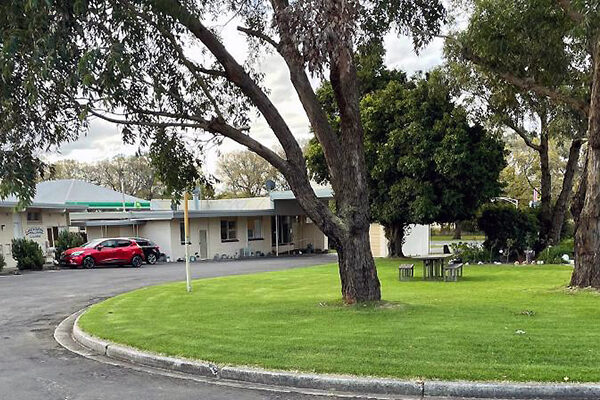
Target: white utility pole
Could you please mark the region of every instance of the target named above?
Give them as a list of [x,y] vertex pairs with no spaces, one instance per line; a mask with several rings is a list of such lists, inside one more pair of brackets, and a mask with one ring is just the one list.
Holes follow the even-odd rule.
[[186,283],[187,293],[192,291],[191,281],[190,266],[189,256],[190,234],[189,220],[188,199],[188,195],[187,190],[184,194],[184,224],[185,246],[185,259],[186,279]]

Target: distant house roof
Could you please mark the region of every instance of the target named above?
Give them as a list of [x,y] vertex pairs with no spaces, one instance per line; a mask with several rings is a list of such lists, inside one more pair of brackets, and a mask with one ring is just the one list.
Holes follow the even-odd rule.
[[[81,180],[70,179],[68,180],[57,180],[40,182],[36,186],[36,193],[29,207],[34,208],[84,210],[89,208],[98,209],[109,209],[122,208],[124,199],[126,208],[150,209],[150,202],[130,195],[123,195],[119,192]],[[13,207],[17,206],[19,202],[17,196],[10,196],[0,202],[0,207]]]
[[149,201],[125,194],[97,185],[82,180],[71,179],[67,180],[61,180],[45,181],[37,184],[34,202],[39,201],[54,203],[61,203],[69,205],[85,206],[86,208],[107,209],[122,208],[125,201],[125,208],[134,208],[149,209],[151,205]]

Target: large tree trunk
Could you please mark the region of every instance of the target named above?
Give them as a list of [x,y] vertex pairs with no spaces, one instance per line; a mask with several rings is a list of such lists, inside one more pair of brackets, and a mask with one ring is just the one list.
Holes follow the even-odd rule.
[[539,153],[540,159],[541,179],[541,183],[540,187],[541,191],[540,233],[540,237],[542,246],[547,247],[549,240],[549,234],[551,229],[552,211],[551,189],[552,181],[549,162],[549,142],[546,117],[542,114],[541,117],[541,131]]
[[582,145],[582,140],[578,138],[574,138],[571,144],[562,184],[561,191],[554,206],[552,215],[550,232],[549,233],[549,244],[554,245],[560,243],[562,229],[567,209],[568,201],[572,191],[574,178],[578,167],[580,152]]
[[348,304],[352,304],[357,302],[374,301],[380,300],[381,296],[379,282],[376,269],[370,247],[369,233],[368,229],[354,232],[337,245],[339,269],[341,281],[341,289],[344,302]]
[[453,237],[454,240],[457,240],[462,239],[462,228],[461,221],[456,221],[455,223],[455,227]]
[[369,194],[366,163],[364,153],[364,137],[360,115],[358,81],[352,51],[352,44],[341,41],[332,50],[330,73],[330,79],[340,114],[340,144],[343,151],[335,162],[327,159],[330,169],[338,172],[331,175],[331,182],[336,196],[337,214],[343,220],[344,234],[334,240],[338,243],[339,264],[343,298],[346,303],[381,300],[380,285],[370,247],[369,231],[370,223]]
[[588,167],[588,159],[589,147],[586,153],[583,165],[584,167],[579,181],[579,185],[576,192],[573,197],[571,204],[570,210],[572,215],[574,219],[575,230],[574,235],[576,231],[579,224],[579,219],[583,206],[585,200],[586,190],[586,182]]
[[585,179],[586,186],[583,207],[579,216],[575,239],[575,267],[571,280],[571,286],[582,287],[592,287],[600,289],[600,43],[597,39],[593,48],[593,70],[592,89],[588,121],[588,134],[587,175]]
[[404,243],[405,235],[405,226],[402,224],[393,224],[385,226],[385,235],[388,241],[388,257],[405,257],[402,248]]

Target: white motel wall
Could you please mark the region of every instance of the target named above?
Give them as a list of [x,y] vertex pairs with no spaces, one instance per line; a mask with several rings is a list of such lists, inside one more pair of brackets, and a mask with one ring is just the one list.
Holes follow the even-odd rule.
[[[325,250],[327,241],[325,237],[313,223],[307,222],[303,216],[292,216],[291,241],[280,241],[279,246],[275,245],[272,232],[272,216],[257,216],[199,217],[190,217],[190,254],[199,259],[230,258],[237,258],[242,255],[249,256],[273,254],[285,254],[306,249],[309,245],[315,250]],[[182,231],[183,219],[175,218],[167,220],[149,220],[141,222],[137,225],[119,226],[86,226],[88,239],[119,236],[139,236],[152,240],[160,247],[162,252],[173,261],[184,258],[185,246]],[[222,238],[221,227],[224,222],[232,227],[229,232],[235,232],[235,238]],[[259,225],[258,235],[252,236],[253,230]],[[78,213],[74,218],[80,218]]]
[[53,206],[49,205],[45,206],[41,205],[31,207],[24,209],[18,209],[15,204],[0,203],[0,253],[4,256],[8,269],[16,268],[16,261],[12,258],[11,245],[12,238],[25,238],[30,239],[38,243],[46,255],[48,260],[52,259],[54,248],[54,241],[57,237],[59,232],[68,228],[70,223],[68,210],[59,205]]
[[[207,200],[190,200],[189,205],[190,235],[190,254],[199,259],[232,258],[272,254],[284,254],[304,252],[309,249],[313,251],[323,251],[327,249],[327,238],[305,214],[288,192],[279,192],[267,197],[239,199]],[[179,208],[175,210],[170,210],[170,201],[154,200],[151,210],[71,213],[73,224],[85,227],[89,239],[124,236],[140,236],[154,241],[170,260],[183,259],[185,252],[183,232],[183,211]],[[321,192],[322,201],[327,202],[331,197],[331,191]]]

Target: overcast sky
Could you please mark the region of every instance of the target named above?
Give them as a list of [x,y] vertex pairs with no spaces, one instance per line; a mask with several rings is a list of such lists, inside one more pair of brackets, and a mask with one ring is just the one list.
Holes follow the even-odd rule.
[[[96,120],[91,123],[88,134],[77,141],[63,145],[59,152],[48,153],[45,158],[51,162],[61,159],[73,159],[86,162],[92,162],[122,154],[134,154],[139,147],[123,144],[117,126],[101,120]],[[263,56],[259,68],[265,75],[265,85],[271,90],[269,97],[278,108],[296,137],[301,140],[310,138],[307,118],[289,79],[288,70],[279,56],[272,54]],[[389,67],[402,69],[411,75],[418,71],[427,71],[442,63],[443,39],[436,39],[432,42],[417,55],[413,50],[411,40],[406,37],[397,37],[390,35],[384,40],[387,52],[386,63]],[[245,58],[247,49],[244,36],[237,31],[234,22],[221,28],[221,34],[226,44],[238,61],[242,62]],[[216,161],[221,153],[228,152],[242,147],[227,139],[219,148],[211,148],[205,152],[205,172],[214,174]],[[274,137],[263,118],[254,118],[250,132],[251,136],[271,147],[276,144]]]

